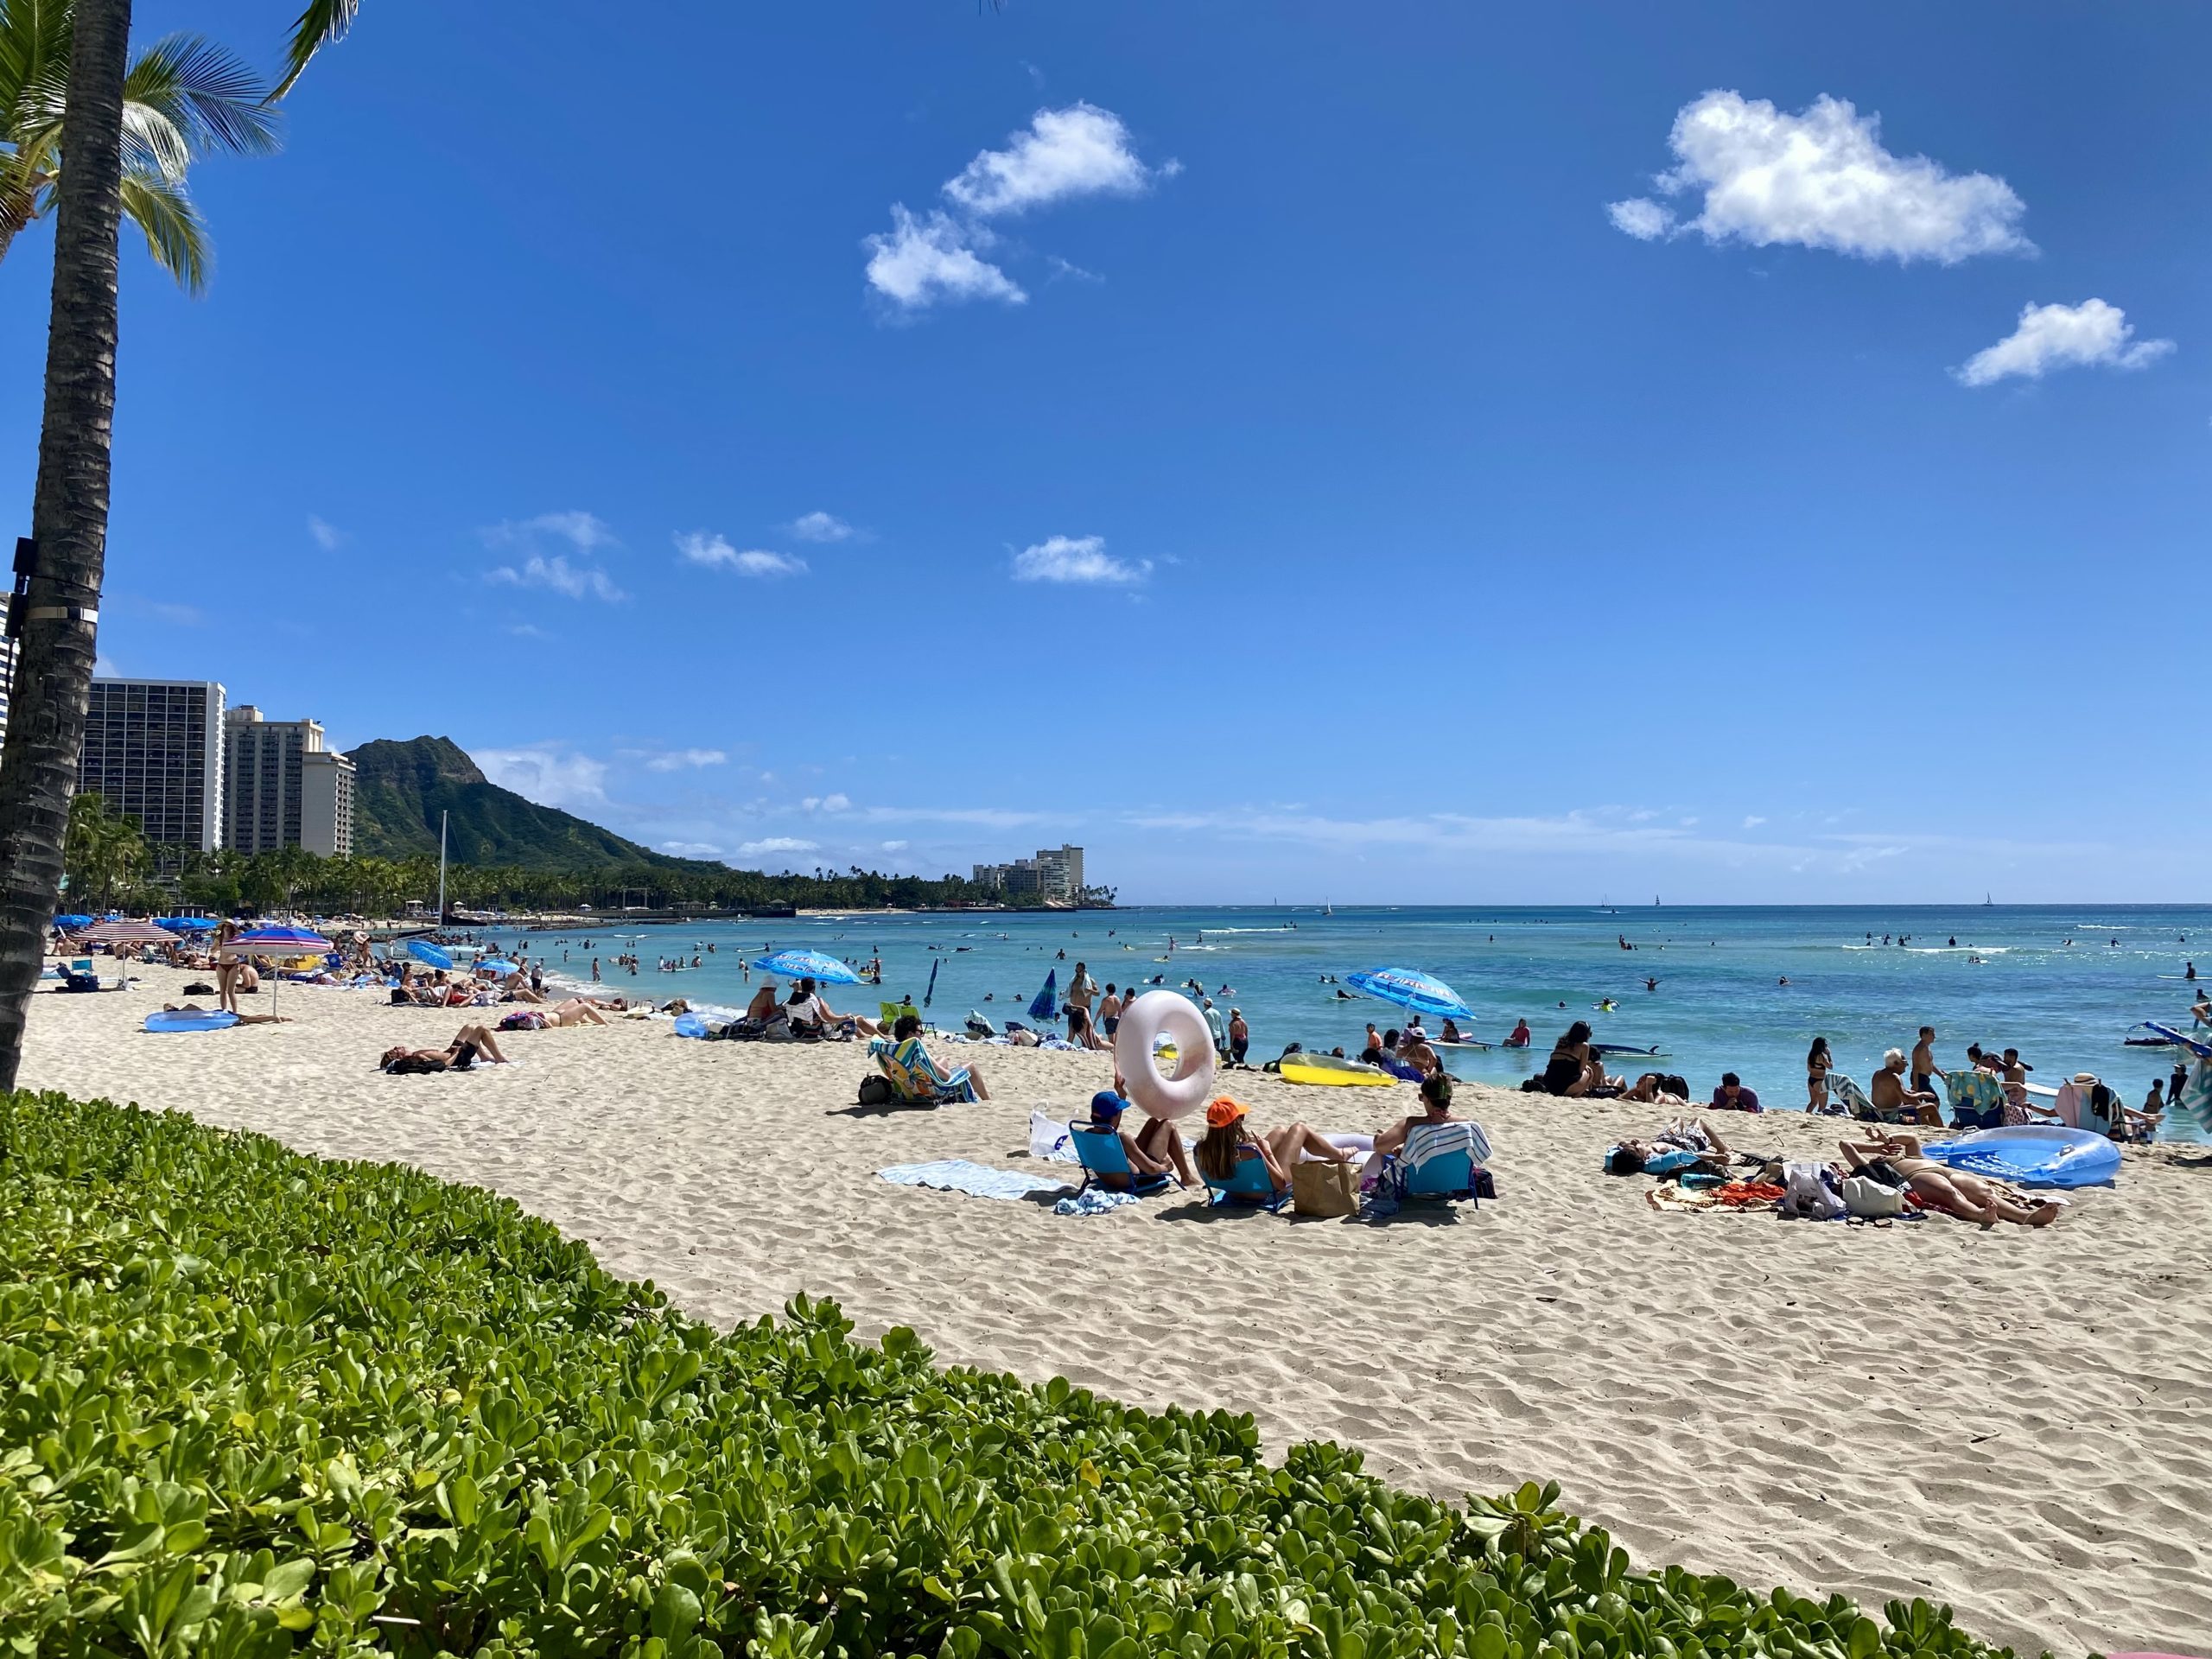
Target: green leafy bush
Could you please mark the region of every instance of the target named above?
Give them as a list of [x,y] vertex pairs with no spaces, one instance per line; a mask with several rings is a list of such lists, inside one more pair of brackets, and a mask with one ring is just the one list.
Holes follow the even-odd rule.
[[251,1656],[291,1651],[693,1656],[1038,1655],[1051,1659],[1134,1659],[1141,1655],[1536,1659],[1767,1655],[1789,1659],[1988,1656],[1936,1607],[1892,1605],[1878,1622],[1843,1601],[1751,1593],[1719,1577],[1636,1571],[1606,1536],[1555,1513],[1551,1487],[1456,1507],[1389,1490],[1339,1446],[1307,1443],[1268,1467],[1249,1416],[1131,1411],[1068,1385],[935,1367],[911,1331],[861,1347],[833,1306],[799,1300],[785,1319],[721,1334],[671,1310],[655,1289],[607,1276],[588,1252],[505,1200],[402,1167],[327,1163],[177,1116],[22,1094],[0,1098],[0,1644],[19,1653]]

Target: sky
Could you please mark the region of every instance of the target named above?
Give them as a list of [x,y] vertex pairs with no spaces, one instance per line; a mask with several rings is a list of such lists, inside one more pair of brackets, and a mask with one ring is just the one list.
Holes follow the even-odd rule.
[[[193,181],[217,245],[209,292],[189,299],[126,243],[114,497],[100,653],[115,673],[213,679],[273,717],[323,720],[334,742],[449,734],[498,781],[664,849],[757,868],[957,871],[1071,840],[1125,902],[1906,902],[2203,899],[2194,614],[2212,442],[2204,10],[2025,4],[1370,9],[931,1],[747,9],[667,0],[651,27],[608,30],[603,5],[462,6],[367,0],[353,36],[320,58],[291,98],[283,155],[203,162]],[[34,228],[0,266],[0,498],[29,518],[52,238]],[[295,3],[139,0],[137,39],[199,29],[271,67]]]

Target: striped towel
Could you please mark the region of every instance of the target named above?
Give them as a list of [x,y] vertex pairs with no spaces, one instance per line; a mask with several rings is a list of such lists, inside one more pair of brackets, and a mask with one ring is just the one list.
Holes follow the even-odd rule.
[[1486,1166],[1493,1151],[1480,1124],[1469,1120],[1456,1120],[1444,1122],[1417,1124],[1409,1131],[1401,1158],[1408,1171],[1416,1171],[1437,1157],[1465,1150],[1476,1166]]

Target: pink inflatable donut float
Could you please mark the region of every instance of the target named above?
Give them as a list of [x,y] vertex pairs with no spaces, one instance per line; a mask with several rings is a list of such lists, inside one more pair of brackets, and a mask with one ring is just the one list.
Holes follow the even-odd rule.
[[[1216,1058],[1211,1033],[1198,1008],[1179,993],[1160,990],[1145,993],[1123,1007],[1115,1037],[1114,1052],[1128,1099],[1150,1117],[1166,1121],[1178,1120],[1201,1109],[1212,1096],[1216,1077]],[[1163,1076],[1154,1053],[1162,1039],[1173,1043],[1178,1053],[1173,1074]]]

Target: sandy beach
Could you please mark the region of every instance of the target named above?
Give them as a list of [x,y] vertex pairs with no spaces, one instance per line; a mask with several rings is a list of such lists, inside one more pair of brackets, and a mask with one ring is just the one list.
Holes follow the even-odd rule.
[[[398,1160],[499,1191],[589,1244],[612,1271],[655,1281],[691,1312],[727,1324],[774,1312],[797,1291],[836,1299],[866,1336],[911,1325],[945,1362],[1073,1380],[1133,1403],[1251,1410],[1273,1446],[1317,1435],[1363,1448],[1376,1472],[1446,1497],[1554,1478],[1572,1510],[1611,1529],[1646,1564],[1672,1561],[1807,1592],[1948,1600],[1968,1630],[2030,1652],[2212,1646],[2211,1414],[2201,1395],[2212,1332],[2212,1157],[2190,1147],[2131,1148],[2117,1188],[2083,1193],[2054,1229],[1983,1231],[1942,1218],[1879,1230],[1654,1211],[1643,1182],[1602,1176],[1602,1149],[1658,1122],[1651,1109],[1462,1089],[1459,1108],[1489,1128],[1501,1202],[1378,1225],[1205,1211],[1201,1198],[1171,1196],[1093,1218],[883,1183],[880,1166],[952,1156],[1057,1176],[1026,1154],[1031,1107],[1071,1117],[1110,1076],[1105,1056],[941,1047],[983,1071],[993,1100],[926,1112],[854,1108],[864,1049],[683,1042],[664,1020],[513,1034],[514,1065],[462,1075],[386,1077],[373,1068],[383,1048],[447,1041],[463,1014],[389,1007],[378,995],[285,985],[274,1002],[295,1024],[154,1037],[137,1026],[190,977],[161,968],[125,994],[35,996],[22,1085],[181,1109],[328,1156]],[[1412,1091],[1303,1090],[1254,1071],[1224,1079],[1258,1122],[1369,1131],[1414,1109]],[[1725,1122],[1735,1145],[1800,1157],[1831,1149],[1843,1126],[1783,1113]]]

